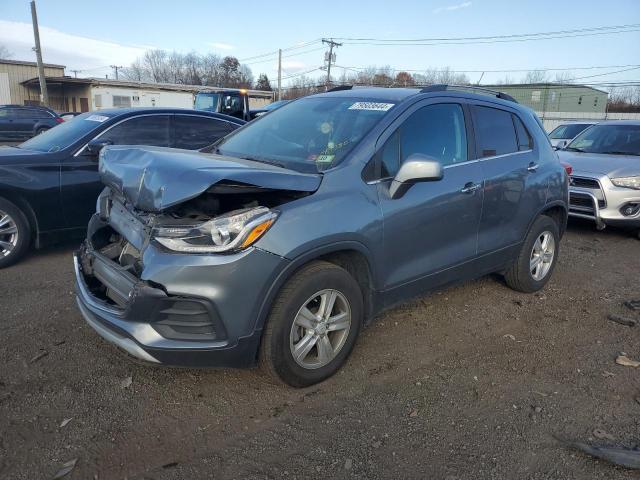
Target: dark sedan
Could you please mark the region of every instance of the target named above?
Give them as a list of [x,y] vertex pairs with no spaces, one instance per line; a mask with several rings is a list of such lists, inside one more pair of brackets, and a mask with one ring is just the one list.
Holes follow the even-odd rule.
[[44,132],[64,121],[59,115],[52,110],[44,107],[34,106],[6,105],[0,105],[0,140],[17,141],[22,141]]
[[37,248],[60,239],[83,234],[88,220],[95,211],[96,199],[103,187],[98,174],[98,153],[104,145],[145,145],[197,150],[209,145],[244,124],[242,120],[220,114],[190,110],[153,108],[149,109],[116,109],[85,113],[15,147],[0,147],[0,268],[10,265],[19,259],[33,242]]

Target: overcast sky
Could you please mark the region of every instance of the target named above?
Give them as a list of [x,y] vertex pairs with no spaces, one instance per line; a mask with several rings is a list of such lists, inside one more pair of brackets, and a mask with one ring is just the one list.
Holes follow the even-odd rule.
[[[282,48],[292,47],[324,37],[359,37],[386,39],[470,37],[530,33],[618,25],[640,24],[640,0],[580,1],[541,0],[524,2],[489,0],[450,0],[394,1],[370,0],[365,2],[328,0],[318,3],[284,0],[273,2],[236,1],[223,3],[218,1],[112,0],[105,2],[90,0],[37,0],[44,62],[64,64],[69,75],[72,69],[82,70],[80,76],[103,76],[112,72],[108,65],[128,65],[149,48],[235,55],[241,60]],[[373,65],[415,70],[448,66],[455,70],[493,70],[628,65],[640,64],[640,31],[628,33],[509,43],[414,46],[345,44],[337,50],[337,66],[358,68]],[[35,60],[29,4],[28,0],[0,0],[0,44],[7,47],[15,59]],[[323,48],[319,42],[289,51],[283,61],[285,76],[318,68],[323,62]],[[255,76],[263,72],[274,78],[277,64],[275,55],[247,61]],[[596,80],[640,80],[640,69],[600,77]],[[508,74],[496,72],[484,74],[483,83],[500,80]],[[573,70],[576,76],[604,73],[621,68],[597,70]],[[469,72],[470,79],[477,82],[481,73]],[[518,80],[524,74],[514,72],[507,75]],[[317,70],[309,76],[323,75]]]

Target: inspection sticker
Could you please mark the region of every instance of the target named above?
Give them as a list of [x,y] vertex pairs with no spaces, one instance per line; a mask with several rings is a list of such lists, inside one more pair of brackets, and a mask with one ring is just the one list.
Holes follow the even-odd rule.
[[109,119],[109,117],[107,116],[97,115],[93,114],[95,115],[91,115],[84,120],[99,122],[103,122]]
[[387,111],[396,104],[390,103],[366,102],[356,102],[348,108],[351,110],[364,110],[383,111]]

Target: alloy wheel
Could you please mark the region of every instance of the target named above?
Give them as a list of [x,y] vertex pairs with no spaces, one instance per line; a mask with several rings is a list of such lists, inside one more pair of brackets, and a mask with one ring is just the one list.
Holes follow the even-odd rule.
[[290,331],[290,349],[296,363],[306,369],[318,369],[328,364],[339,354],[347,339],[351,325],[351,308],[345,296],[337,290],[331,289],[325,289],[316,293],[307,299],[297,313]]
[[16,246],[18,241],[18,229],[15,220],[4,211],[0,210],[0,257],[5,257],[9,256]]
[[532,278],[536,281],[542,280],[549,272],[553,263],[555,254],[555,240],[553,234],[548,231],[543,231],[538,237],[534,243],[530,257],[530,271]]

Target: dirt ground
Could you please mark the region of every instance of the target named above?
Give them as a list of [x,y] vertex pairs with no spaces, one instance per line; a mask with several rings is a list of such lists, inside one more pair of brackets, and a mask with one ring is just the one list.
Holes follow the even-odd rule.
[[[640,368],[618,366],[614,361],[620,351],[640,360],[640,326],[626,327],[607,320],[609,312],[640,319],[621,304],[626,300],[640,298],[640,241],[622,231],[597,231],[589,224],[572,224],[562,243],[560,262],[548,287],[537,295],[518,294],[508,289],[498,277],[489,277],[424,297],[387,312],[362,334],[349,362],[335,378],[303,391],[266,383],[254,371],[178,369],[151,367],[135,363],[97,336],[83,320],[75,307],[71,255],[73,244],[31,254],[27,260],[0,273],[0,479],[51,479],[65,462],[78,459],[70,479],[296,479],[330,478],[537,479],[639,479],[640,473],[603,463],[559,445],[551,435],[633,447],[640,438]],[[593,430],[601,430],[612,438],[596,440]]]

